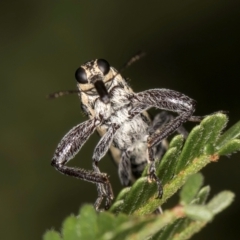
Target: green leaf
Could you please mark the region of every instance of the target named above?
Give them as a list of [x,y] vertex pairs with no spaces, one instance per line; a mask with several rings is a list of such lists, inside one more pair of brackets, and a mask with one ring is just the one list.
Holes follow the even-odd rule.
[[168,224],[165,228],[161,230],[153,236],[152,240],[171,240],[175,234],[182,231],[182,229],[186,229],[185,228],[188,224],[189,221],[192,221],[188,218],[182,218],[178,219],[171,224]]
[[180,193],[181,204],[187,205],[185,204],[190,204],[191,202],[194,198],[198,192],[203,183],[203,178],[202,174],[198,173],[191,176],[187,179],[187,181],[183,187]]
[[[182,170],[186,165],[191,163],[194,159],[204,154],[206,150],[208,155],[214,153],[214,147],[213,147],[215,142],[219,137],[220,134],[222,130],[225,126],[227,122],[227,117],[223,114],[220,113],[206,117],[199,126],[197,126],[192,130],[187,139],[181,154],[180,157],[176,166],[176,174]],[[206,148],[204,147],[207,145],[209,146]]]
[[[187,217],[183,218],[182,218],[178,220],[177,220],[174,228],[172,234],[172,238],[171,238],[168,240],[172,240],[173,237],[177,235],[186,229],[193,220]],[[164,240],[163,238],[162,240]]]
[[149,200],[149,196],[155,193],[156,195],[156,189],[157,191],[156,184],[157,183],[153,183],[151,184],[147,181],[147,177],[143,177],[139,179],[138,179],[132,187],[128,195],[125,199],[123,209],[122,207],[122,212],[127,214],[131,214],[142,205],[143,205]]
[[[120,222],[118,221],[115,227],[116,228],[111,228],[110,231],[107,232],[99,239],[104,240],[118,240],[125,239],[130,235],[137,232],[141,229],[142,229],[144,225],[149,224],[149,222],[153,221],[154,219],[153,217],[149,217],[143,218],[144,217],[138,218],[134,217],[130,216],[132,217],[126,217],[124,222]],[[123,219],[123,216],[120,217]],[[118,219],[118,217],[115,218]]]
[[80,236],[79,239],[84,240],[92,239],[96,239],[96,237],[98,234],[97,215],[96,211],[95,210],[92,205],[84,205],[80,210],[79,216],[77,220],[77,226],[78,226],[76,230],[77,230],[78,236]]
[[125,187],[125,189],[124,187],[118,195],[116,199],[116,201],[122,200],[125,199],[126,195],[127,195],[131,188],[132,187]]
[[175,236],[170,240],[183,240],[190,239],[193,235],[201,230],[207,223],[208,222],[202,221],[190,221],[188,225],[189,226],[186,226],[184,230],[183,230],[177,234],[173,235]]
[[179,155],[179,152],[177,148],[175,147],[173,147],[168,150],[164,156],[159,167],[157,168],[156,172],[158,176],[161,176],[161,181],[163,185],[167,183],[174,175],[175,165],[177,159]]
[[206,206],[196,205],[188,205],[184,207],[184,208],[186,215],[192,219],[200,221],[208,221],[212,220],[213,216],[213,214]]
[[240,140],[238,139],[233,139],[231,140],[221,147],[217,152],[217,154],[222,155],[228,155],[237,151],[240,151]]
[[[211,219],[210,214],[208,220],[205,215],[206,214],[201,214],[200,217],[203,216],[203,220],[197,221],[191,220],[188,225],[187,227],[187,224],[183,230],[173,236],[172,240],[181,240],[190,239],[193,235],[201,230]],[[223,210],[233,201],[234,195],[232,192],[226,191],[224,191],[220,193],[209,202],[206,206],[212,214],[213,215],[215,215]],[[193,210],[193,211],[195,215],[195,210]],[[205,217],[206,219],[204,220]]]
[[192,131],[190,133],[184,145],[183,149],[179,158],[176,164],[175,173],[176,174],[178,174],[181,170],[185,168],[187,164],[194,160],[195,156],[196,156],[199,154],[200,150],[200,142],[202,137],[203,131],[203,127],[199,125],[195,127],[194,127]]
[[122,210],[124,202],[125,199],[127,195],[131,188],[129,187],[125,187],[127,188],[122,189],[120,193],[118,195],[115,201],[110,208],[109,211],[116,213],[118,213]]
[[222,191],[222,192],[215,196],[207,205],[210,210],[215,214],[216,214],[222,211],[230,205],[233,201],[235,196],[234,193],[233,193],[229,191]]
[[48,231],[44,234],[43,239],[44,240],[62,240],[62,238],[61,238],[59,233],[57,231],[51,230],[49,231]]
[[[142,221],[138,222],[129,222],[121,225],[121,226],[118,231],[116,235],[115,235],[111,238],[107,238],[110,240],[114,239],[112,240],[132,239],[132,236],[133,234],[135,238],[135,233],[139,232],[144,226],[149,224],[149,221]],[[135,239],[137,239],[136,237]]]
[[183,136],[179,135],[178,135],[171,141],[170,146],[168,150],[163,157],[160,164],[159,165],[156,172],[157,174],[161,179],[163,185],[167,183],[174,175],[175,171],[176,163],[179,156],[180,155],[183,142]]
[[196,197],[196,202],[194,203],[199,204],[204,204],[206,201],[210,191],[210,186],[206,186],[202,188],[199,192]]
[[174,207],[173,209],[165,211],[160,215],[159,216],[154,218],[153,221],[149,221],[147,225],[146,223],[142,228],[137,231],[136,231],[126,238],[126,239],[130,240],[134,239],[137,240],[146,239],[146,238],[155,234],[165,227],[167,224],[171,224],[172,223],[181,217],[181,214],[178,214],[178,212]]
[[108,212],[103,212],[101,213],[100,213],[97,219],[98,233],[96,237],[96,239],[98,239],[106,232],[107,232],[112,229],[115,229],[115,219],[114,215],[113,215]]
[[238,122],[230,128],[221,136],[220,137],[216,143],[216,148],[219,149],[222,147],[232,139],[235,139],[240,138],[240,121]]
[[[225,128],[228,121],[228,119],[226,115],[219,113],[217,113],[217,114],[206,117],[201,123],[201,127],[202,125],[204,129],[203,137],[201,145],[202,151],[203,152],[205,148],[203,147],[206,145],[214,146],[217,139],[219,139],[221,133],[224,128]],[[206,153],[208,154],[213,154],[214,152],[215,151],[211,152]]]
[[122,200],[118,200],[120,201],[115,201],[110,208],[109,211],[116,214],[122,211],[124,205],[124,201]]
[[77,218],[74,216],[72,215],[69,217],[64,221],[62,231],[63,235],[63,239],[66,240],[77,240],[75,239],[79,238],[79,234],[76,230]]
[[175,147],[180,150],[181,149],[183,145],[184,139],[183,135],[176,135],[171,141],[169,145],[169,148],[173,148]]

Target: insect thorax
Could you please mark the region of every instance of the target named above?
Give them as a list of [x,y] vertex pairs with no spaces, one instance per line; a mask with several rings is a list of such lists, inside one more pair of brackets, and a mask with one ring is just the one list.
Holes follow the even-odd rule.
[[[88,116],[90,118],[96,117],[102,120],[102,124],[97,129],[98,133],[102,136],[106,133],[109,127],[113,124],[115,124],[120,127],[115,135],[113,139],[112,145],[120,151],[120,155],[116,156],[113,156],[115,162],[119,163],[123,154],[126,154],[131,163],[131,172],[135,179],[139,177],[144,169],[148,161],[147,143],[147,139],[149,135],[149,131],[152,122],[147,112],[144,112],[132,118],[129,113],[134,107],[134,102],[132,99],[134,93],[125,80],[121,75],[118,75],[106,84],[110,97],[110,101],[107,105],[101,101],[98,95],[88,94],[84,92],[80,92],[80,96],[83,110]],[[157,146],[154,150],[156,156],[159,155],[158,152],[163,149]]]

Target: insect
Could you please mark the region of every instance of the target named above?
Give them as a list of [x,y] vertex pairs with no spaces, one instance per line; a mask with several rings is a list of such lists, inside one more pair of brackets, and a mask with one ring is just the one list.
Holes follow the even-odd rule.
[[[163,190],[161,182],[159,178],[156,174],[156,159],[160,159],[163,153],[166,149],[165,143],[165,139],[176,130],[180,129],[183,123],[187,121],[191,121],[198,122],[204,117],[192,116],[195,109],[196,101],[185,95],[179,92],[164,88],[147,90],[139,93],[135,93],[118,71],[114,68],[104,59],[96,59],[85,63],[78,68],[75,75],[77,82],[78,92],[82,108],[88,117],[88,120],[74,127],[62,138],[55,151],[51,164],[61,173],[91,182],[96,184],[98,195],[94,205],[97,211],[105,198],[105,209],[109,208],[114,197],[108,174],[100,172],[99,166],[99,162],[109,150],[115,155],[118,163],[118,172],[121,183],[125,186],[129,186],[134,178],[138,178],[143,171],[146,165],[148,165],[148,182],[154,181],[157,185],[157,197],[161,198],[163,194]],[[78,152],[94,131],[98,131],[101,138],[94,150],[92,158],[92,171],[74,167],[70,167],[66,165]],[[146,110],[153,108],[175,112],[179,115],[174,118],[168,118],[164,111],[152,120]]]

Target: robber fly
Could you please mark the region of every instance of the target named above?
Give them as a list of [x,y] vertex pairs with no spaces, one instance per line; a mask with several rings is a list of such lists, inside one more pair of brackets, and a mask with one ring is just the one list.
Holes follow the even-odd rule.
[[[179,92],[168,89],[153,89],[135,93],[118,71],[113,67],[105,59],[96,59],[85,63],[78,68],[75,75],[77,81],[78,93],[83,111],[87,115],[89,119],[72,128],[63,138],[58,145],[53,157],[51,164],[61,173],[91,182],[96,184],[98,196],[94,205],[97,211],[105,197],[105,209],[109,208],[114,197],[111,185],[107,174],[100,171],[98,163],[110,149],[118,164],[118,172],[121,183],[125,186],[129,186],[134,178],[138,178],[142,173],[146,165],[148,165],[148,182],[154,181],[157,185],[157,197],[161,198],[163,194],[163,190],[161,182],[159,178],[156,174],[156,169],[155,164],[157,159],[159,160],[166,149],[165,139],[176,130],[180,129],[183,123],[187,121],[199,121],[204,117],[192,116],[195,109],[196,101]],[[95,130],[100,134],[101,138],[94,150],[92,158],[92,171],[74,167],[70,167],[66,165],[78,152]],[[167,118],[165,112],[158,114],[152,121],[147,111],[152,107],[178,113],[177,117]],[[55,93],[55,97],[60,96],[61,92]],[[62,95],[66,94],[62,91]]]

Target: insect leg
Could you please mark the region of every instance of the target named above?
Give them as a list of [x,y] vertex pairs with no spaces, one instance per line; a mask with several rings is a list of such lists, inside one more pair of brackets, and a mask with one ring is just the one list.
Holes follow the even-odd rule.
[[195,122],[201,122],[205,117],[213,115],[218,113],[227,114],[228,114],[228,111],[223,110],[219,110],[219,111],[214,112],[210,114],[202,116],[191,116],[188,120],[188,121]]
[[[94,151],[92,159],[93,159],[93,168],[95,173],[102,174],[98,166],[98,162],[102,159],[109,149],[112,142],[117,129],[120,127],[114,124],[108,128],[108,130],[103,136],[96,147]],[[104,197],[106,197],[105,209],[107,209],[110,207],[112,199],[114,198],[113,193],[110,182],[108,181],[107,181],[103,183],[95,183],[97,184],[98,194],[98,198],[95,203],[95,208],[98,209]]]
[[182,124],[190,119],[195,109],[195,101],[183,94],[172,90],[166,89],[152,89],[134,95],[133,99],[135,106],[130,112],[130,115],[138,114],[142,111],[152,107],[170,111],[177,112],[179,115],[168,123],[167,123],[160,129],[158,129],[148,137],[147,141],[148,147],[148,152],[150,164],[149,171],[149,181],[155,180],[158,186],[158,197],[161,198],[163,193],[162,185],[160,179],[157,177],[155,163],[153,147],[160,143],[163,139],[167,137],[179,128]]
[[[155,132],[158,128],[160,129],[166,124],[170,122],[170,121],[174,119],[174,116],[168,112],[165,111],[161,111],[160,113],[155,116],[152,122],[152,125],[149,131],[150,133],[150,134]],[[180,134],[184,136],[185,140],[187,138],[188,134],[187,130],[182,126],[180,126],[176,131]]]
[[118,171],[119,177],[122,185],[125,186],[129,186],[131,184],[132,176],[132,172],[130,158],[127,153],[127,151],[124,151],[121,157],[121,161],[119,162]]
[[94,131],[100,123],[100,121],[96,119],[92,119],[82,123],[78,125],[73,128],[66,134],[58,145],[53,157],[51,164],[53,166],[60,172],[64,174],[88,181],[94,183],[101,183],[105,184],[108,180],[107,174],[92,171],[88,171],[84,169],[66,166],[66,163],[72,159],[80,150],[83,145]]

